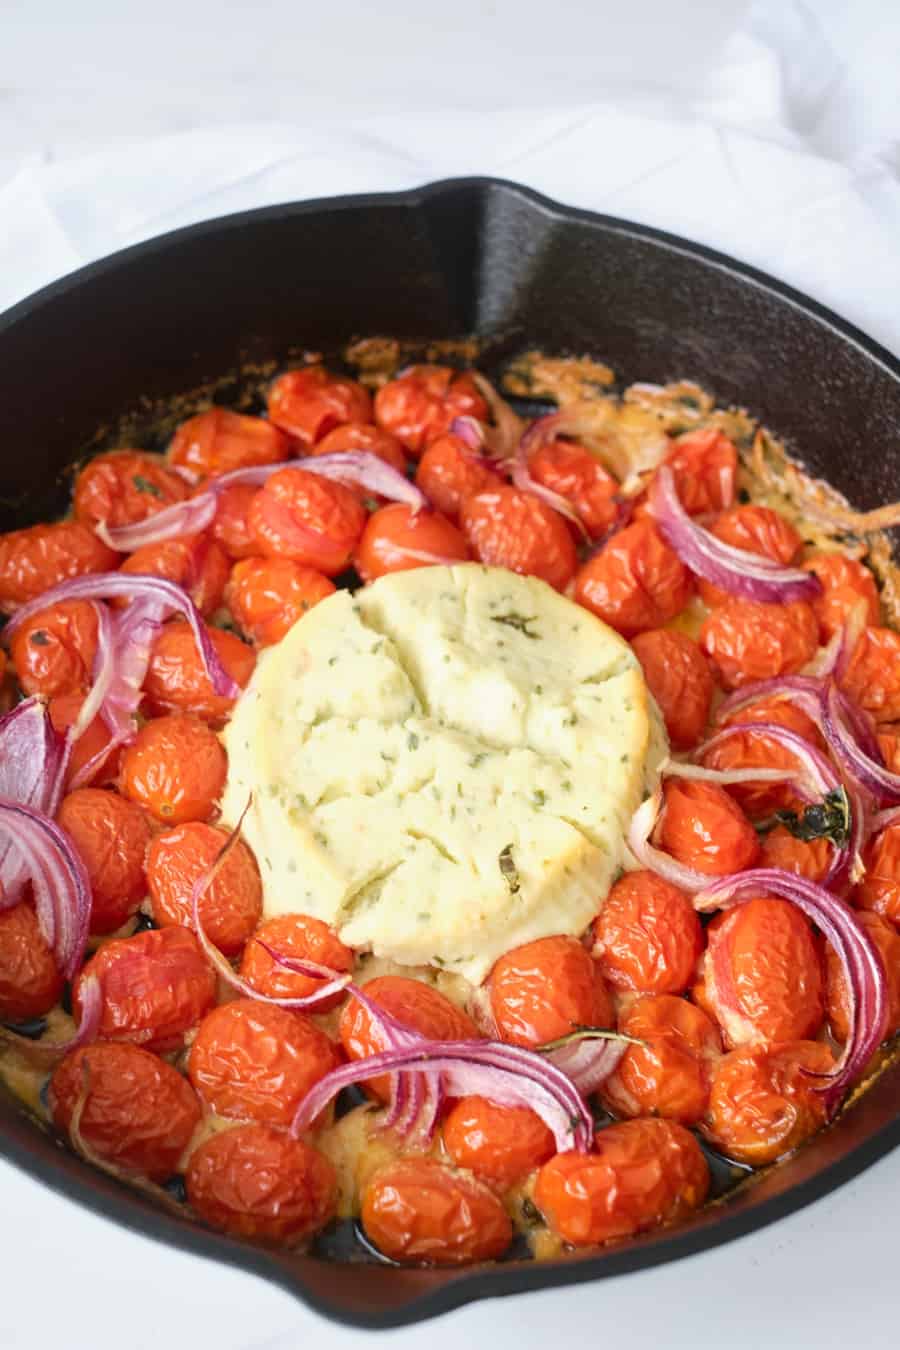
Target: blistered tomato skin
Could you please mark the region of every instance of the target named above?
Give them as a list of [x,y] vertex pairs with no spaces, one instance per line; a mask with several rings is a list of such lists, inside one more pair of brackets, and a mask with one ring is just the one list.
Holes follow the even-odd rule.
[[[702,767],[723,772],[748,769],[777,770],[796,775],[801,769],[800,761],[794,753],[778,741],[758,730],[735,732],[706,751],[700,759]],[[760,820],[772,816],[776,811],[794,809],[798,804],[792,782],[751,781],[746,783],[726,783],[726,789],[751,819]]]
[[[346,423],[335,428],[309,449],[308,453],[313,456],[358,452],[374,455],[399,473],[406,475],[406,456],[400,441],[389,432],[373,424],[362,424]],[[378,496],[359,484],[356,489],[362,497]]]
[[393,434],[414,457],[418,457],[430,442],[447,433],[454,418],[469,415],[483,421],[487,419],[488,409],[469,372],[459,373],[449,367],[420,365],[411,367],[379,389],[374,400],[375,419],[379,426]]
[[220,489],[217,500],[217,511],[211,527],[212,536],[230,560],[235,560],[258,555],[258,545],[250,527],[249,516],[251,506],[260,489],[256,485],[236,483]]
[[711,877],[728,874],[751,867],[758,856],[759,846],[755,830],[731,797],[719,785],[695,780],[669,778],[664,787],[664,806],[659,833],[660,847],[681,863]]
[[619,484],[590,452],[580,445],[563,440],[557,440],[540,448],[529,459],[529,472],[534,481],[568,500],[590,536],[596,540],[615,524],[619,514],[618,497]]
[[[288,914],[269,919],[257,929],[245,947],[240,968],[240,975],[261,993],[269,997],[297,998],[306,997],[322,987],[326,980],[300,974],[281,967],[267,951],[267,947],[281,956],[307,961],[326,967],[340,975],[351,972],[354,965],[354,954],[322,920],[302,914]],[[347,996],[340,991],[319,1004],[316,1011],[325,1012],[337,1006]]]
[[508,1215],[494,1192],[480,1181],[430,1158],[408,1158],[389,1164],[372,1175],[363,1197],[361,1219],[366,1236],[381,1253],[398,1262],[451,1266],[495,1259],[503,1254],[512,1241],[512,1227]]
[[219,609],[228,575],[228,558],[225,551],[215,539],[206,534],[183,536],[144,546],[131,554],[121,566],[120,571],[129,574],[151,575],[172,581],[184,588],[203,616],[208,617]]
[[271,422],[297,439],[305,447],[311,447],[331,430],[344,423],[370,423],[372,419],[372,402],[367,390],[355,381],[332,374],[319,364],[285,372],[273,382],[268,395],[268,411]]
[[502,486],[475,494],[464,501],[460,514],[461,527],[477,560],[489,566],[503,567],[520,574],[537,576],[558,590],[564,590],[576,571],[577,557],[571,534],[564,518],[538,497],[510,486]]
[[704,653],[696,642],[684,633],[664,628],[646,631],[635,636],[631,645],[641,665],[646,682],[662,713],[669,739],[675,749],[688,750],[698,743],[708,722],[714,687],[714,680]]
[[181,824],[191,820],[209,820],[224,787],[227,769],[226,755],[214,731],[197,719],[180,713],[154,719],[143,726],[121,758],[120,785],[123,795],[143,806],[161,823],[169,825]]
[[38,694],[48,698],[85,691],[91,683],[97,644],[98,614],[93,603],[81,600],[60,602],[36,614],[19,627],[12,638],[10,653],[19,683],[26,695]]
[[651,872],[642,870],[626,873],[614,884],[591,928],[592,954],[605,980],[617,988],[656,994],[681,994],[691,982],[703,944],[702,926],[686,893]]
[[477,1177],[503,1193],[550,1158],[556,1152],[554,1137],[540,1117],[525,1107],[500,1106],[482,1097],[475,1096],[461,1099],[453,1106],[443,1124],[442,1133],[443,1144],[451,1160],[457,1167],[470,1171]]
[[194,935],[181,927],[144,931],[130,938],[107,940],[83,968],[73,989],[73,1005],[80,1018],[82,982],[91,974],[99,979],[103,995],[103,1008],[99,1034],[103,1040],[132,1042],[162,1053],[182,1046],[185,1034],[195,1026],[214,1003],[216,984],[214,972]]
[[678,438],[666,461],[673,473],[679,498],[686,511],[693,515],[721,511],[731,507],[734,498],[737,457],[736,447],[725,434],[713,428],[685,434]]
[[287,557],[332,577],[346,568],[366,524],[367,514],[354,492],[343,485],[304,470],[289,468],[273,474],[257,494],[250,505],[248,521],[260,554],[272,557]]
[[561,1153],[539,1170],[533,1197],[552,1231],[572,1246],[589,1246],[629,1236],[690,1213],[704,1202],[709,1186],[708,1166],[694,1137],[677,1122],[659,1119],[640,1119],[610,1126],[595,1135],[595,1151],[589,1154]]
[[866,625],[878,625],[881,617],[881,606],[877,588],[873,574],[864,564],[839,552],[819,553],[803,562],[804,569],[814,573],[823,585],[823,594],[811,603],[819,624],[821,641],[825,642],[846,623],[852,613],[861,603],[864,607]]
[[431,565],[452,563],[469,559],[470,551],[465,537],[452,522],[436,512],[425,510],[414,512],[405,503],[393,503],[374,512],[369,518],[355,552],[354,565],[364,581],[369,582],[389,573]]
[[86,1146],[103,1161],[162,1183],[178,1170],[180,1160],[200,1120],[200,1104],[189,1083],[173,1067],[153,1053],[134,1045],[98,1042],[69,1054],[56,1069],[51,1080],[50,1098],[54,1120],[59,1127],[69,1133],[78,1104],[82,1107],[77,1129]]
[[0,913],[0,1019],[15,1024],[43,1015],[56,1004],[62,992],[64,983],[49,947],[41,932],[33,905],[26,899]]
[[289,1127],[300,1104],[314,1085],[338,1064],[337,1050],[325,1033],[305,1015],[242,997],[219,1006],[205,1017],[192,1044],[188,1061],[188,1075],[195,1089],[207,1106],[221,1116]]
[[739,1162],[761,1167],[792,1151],[826,1123],[824,1097],[813,1074],[822,1075],[832,1071],[834,1061],[829,1048],[821,1042],[795,1040],[768,1049],[747,1047],[727,1053],[718,1063],[714,1073],[704,1132],[719,1151]]
[[676,554],[665,542],[650,519],[641,519],[614,535],[598,553],[581,567],[575,578],[575,599],[625,637],[630,639],[639,633],[665,625],[683,610],[692,595],[692,577]]
[[[176,621],[163,626],[153,645],[143,687],[148,709],[152,714],[179,713],[192,714],[217,727],[224,723],[234,706],[235,698],[216,693],[204,666],[202,657],[193,632],[187,623]],[[254,650],[234,634],[221,629],[207,627],[207,636],[225,672],[243,689],[252,675],[256,659]]]
[[185,498],[188,490],[184,480],[170,469],[159,456],[132,450],[116,450],[94,457],[78,474],[74,486],[73,509],[76,520],[91,528],[101,522],[112,528],[134,524]]
[[888,723],[900,720],[900,633],[885,627],[869,627],[863,633],[854,651],[848,667],[841,681],[842,688],[867,712],[879,723]]
[[[192,822],[155,836],[147,849],[146,874],[154,921],[160,926],[177,925],[193,928],[192,890],[194,886],[214,864],[229,838],[227,834],[202,823]],[[238,838],[234,843],[218,871],[201,896],[199,908],[202,927],[215,946],[227,956],[238,954],[256,927],[262,911],[262,887],[255,859],[245,843]]]
[[458,520],[463,503],[476,493],[501,486],[504,482],[498,473],[456,435],[449,433],[432,441],[424,452],[418,465],[415,478],[416,484],[425,494],[433,508],[454,522]]
[[896,928],[900,929],[900,821],[890,825],[869,841],[864,852],[863,859],[865,870],[853,893],[853,903],[859,909],[872,912],[891,922]]
[[193,1151],[185,1178],[189,1203],[202,1220],[211,1226],[237,1237],[273,1244],[296,1243],[324,1227],[334,1214],[337,1190],[336,1177],[331,1163],[316,1149],[282,1131],[262,1124],[247,1124],[215,1135]]
[[537,940],[514,949],[496,961],[487,981],[492,1016],[499,1038],[512,1044],[533,1047],[566,1035],[581,1026],[610,1025],[611,1006],[602,979],[589,954],[575,938],[556,936]]
[[750,682],[798,672],[815,654],[818,643],[818,623],[811,607],[803,602],[780,605],[732,599],[713,610],[701,628],[700,642],[722,686],[730,691]]
[[237,413],[223,408],[212,408],[180,423],[176,430],[168,451],[168,460],[194,483],[241,468],[273,464],[288,458],[290,453],[289,437],[270,421]]
[[776,867],[815,882],[821,882],[828,872],[831,860],[832,847],[827,840],[819,839],[807,842],[797,839],[782,825],[778,825],[761,839],[759,865],[763,867]]
[[[881,957],[887,984],[888,1014],[885,1037],[893,1035],[900,1027],[900,936],[892,924],[875,913],[862,911],[856,916]],[[830,1033],[840,1042],[846,1041],[850,1027],[850,1013],[849,992],[842,964],[831,944],[825,944],[825,1004]]]
[[61,581],[79,576],[113,570],[118,566],[120,556],[101,542],[92,530],[75,520],[67,520],[49,524],[41,524],[0,535],[0,611],[10,613],[19,606],[39,597],[42,593]]
[[[99,714],[91,722],[72,747],[64,781],[64,788],[68,791],[79,774],[87,771],[90,764],[89,778],[85,780],[84,785],[97,786],[108,783],[116,778],[118,769],[119,749],[114,747],[107,755],[103,754],[104,748],[110,746],[111,734]],[[64,733],[77,722],[86,694],[77,693],[55,697],[49,701],[48,710],[54,729],[60,733]]]
[[92,896],[90,929],[93,934],[105,934],[120,928],[136,910],[146,894],[144,859],[151,837],[151,829],[146,815],[140,807],[111,791],[87,787],[77,789],[62,800],[56,820],[72,841],[87,870]]
[[263,647],[280,641],[300,617],[321,600],[335,592],[334,583],[322,573],[287,558],[270,558],[250,557],[237,562],[231,572],[225,594],[226,603],[235,622],[246,636],[258,646]]
[[821,747],[823,743],[816,726],[807,713],[793,703],[790,698],[770,697],[758,699],[738,709],[721,719],[723,727],[740,723],[773,723],[792,731],[814,746]]
[[[792,525],[778,512],[768,507],[756,505],[741,505],[723,513],[712,526],[711,533],[725,544],[785,565],[792,563],[802,546],[802,539]],[[728,592],[703,579],[698,579],[698,589],[701,599],[710,609],[733,598]]]
[[642,1042],[638,1045],[628,1045],[618,1066],[602,1085],[603,1103],[619,1117],[655,1116],[678,1121],[687,1126],[695,1124],[706,1113],[713,1067],[723,1051],[717,1026],[704,1011],[685,1000],[671,995],[641,997],[633,1004],[619,1021],[619,1031]]

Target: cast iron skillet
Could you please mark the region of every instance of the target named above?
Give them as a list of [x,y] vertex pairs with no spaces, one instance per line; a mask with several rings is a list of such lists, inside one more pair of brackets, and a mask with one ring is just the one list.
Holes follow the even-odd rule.
[[[67,489],[59,477],[104,423],[150,399],[168,398],[255,360],[284,359],[291,347],[335,351],[354,334],[442,338],[476,333],[484,338],[489,365],[528,346],[605,358],[625,381],[693,377],[725,401],[742,404],[795,446],[813,473],[824,475],[863,509],[900,496],[900,364],[863,334],[802,295],[715,252],[652,229],[560,206],[512,183],[460,179],[401,194],[349,197],[275,207],[204,223],[120,252],[47,288],[0,318],[0,447],[0,530],[52,516],[63,508]],[[335,1320],[370,1328],[409,1324],[479,1298],[599,1279],[695,1253],[767,1224],[846,1182],[900,1142],[900,1063],[844,1117],[791,1160],[724,1204],[707,1209],[684,1225],[601,1252],[539,1264],[519,1260],[457,1273],[340,1264],[253,1248],[169,1214],[82,1163],[8,1100],[0,1102],[0,1151],[49,1186],[141,1233],[266,1276]]]

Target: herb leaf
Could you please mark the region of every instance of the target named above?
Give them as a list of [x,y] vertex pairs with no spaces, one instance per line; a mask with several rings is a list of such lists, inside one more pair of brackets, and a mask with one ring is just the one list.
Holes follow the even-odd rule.
[[501,852],[498,859],[499,869],[506,882],[511,894],[516,894],[520,889],[520,878],[512,856],[513,844],[508,844]]
[[540,640],[540,634],[529,630],[528,625],[535,623],[537,616],[524,616],[515,612],[511,612],[503,615],[491,616],[491,621],[515,629],[531,640]]
[[163,498],[163,492],[158,486],[139,474],[135,474],[132,480],[134,486],[138,492],[150,495],[158,499]]
[[851,821],[850,803],[845,789],[841,787],[828,793],[821,802],[807,805],[801,814],[788,810],[776,811],[776,817],[796,839],[807,842],[822,838],[830,840],[838,847],[844,846],[850,837]]

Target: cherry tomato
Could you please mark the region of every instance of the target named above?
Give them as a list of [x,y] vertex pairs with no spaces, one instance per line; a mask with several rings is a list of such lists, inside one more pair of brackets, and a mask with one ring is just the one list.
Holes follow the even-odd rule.
[[461,1099],[454,1105],[443,1124],[442,1134],[444,1146],[452,1162],[500,1191],[505,1191],[549,1159],[556,1152],[554,1137],[540,1117],[527,1108],[498,1105],[482,1097],[473,1096]]
[[457,1172],[432,1158],[400,1159],[379,1169],[371,1178],[362,1198],[361,1221],[368,1240],[384,1255],[396,1261],[444,1266],[453,1266],[498,1258],[509,1247],[513,1235],[511,1221],[496,1194],[480,1180]]
[[643,518],[614,535],[597,554],[582,566],[575,577],[575,599],[628,639],[643,631],[660,627],[674,618],[687,604],[692,592],[691,576],[676,554],[660,536],[652,520]]
[[103,1040],[135,1042],[161,1052],[181,1048],[186,1032],[193,1028],[213,1004],[217,979],[195,936],[184,928],[143,931],[127,939],[112,938],[105,942],[83,967],[73,989],[73,1005],[80,1020],[82,984],[90,974],[99,978],[103,995],[103,1008],[99,1034]]
[[[479,1032],[469,1016],[435,989],[418,980],[399,976],[380,976],[365,984],[365,995],[405,1026],[429,1039],[448,1040],[479,1039]],[[345,1052],[350,1059],[359,1059],[383,1052],[388,1047],[380,1029],[363,1006],[352,998],[347,1001],[340,1018],[339,1035]],[[366,1089],[385,1102],[390,1097],[390,1085],[387,1076],[371,1080],[365,1084]]]
[[[333,429],[308,452],[313,456],[361,451],[375,456],[405,477],[406,473],[406,456],[402,445],[391,433],[373,425],[363,425],[346,423]],[[360,484],[355,490],[365,499],[379,496]]]
[[366,389],[352,379],[331,374],[320,365],[312,365],[286,372],[273,382],[268,394],[268,411],[271,421],[309,448],[334,428],[344,423],[370,423],[372,419],[372,401]]
[[201,1116],[200,1105],[189,1083],[172,1067],[156,1055],[134,1045],[97,1042],[68,1054],[54,1072],[49,1090],[54,1122],[68,1133],[79,1101],[82,1107],[78,1130],[85,1144],[101,1159],[118,1167],[162,1183],[175,1173]]
[[758,897],[717,916],[707,928],[704,1005],[713,1010],[729,1047],[807,1039],[815,1035],[823,1020],[823,983],[821,962],[808,919],[792,904],[780,898]]
[[87,787],[77,789],[62,800],[57,817],[58,823],[69,836],[86,868],[92,891],[90,929],[93,934],[104,934],[119,928],[138,908],[146,893],[144,859],[151,836],[150,824],[141,808],[112,791]]
[[530,457],[528,467],[532,477],[537,483],[566,498],[571,504],[590,535],[597,539],[614,525],[619,515],[617,499],[619,484],[584,446],[558,439],[542,447]]
[[367,518],[366,511],[349,488],[301,469],[284,469],[272,475],[251,503],[248,519],[260,553],[272,557],[287,557],[332,576],[344,570],[362,534]]
[[841,683],[844,690],[879,723],[900,721],[900,633],[884,627],[869,627],[863,633],[854,651]]
[[818,644],[818,624],[810,606],[802,602],[787,604],[772,604],[732,599],[713,610],[701,628],[700,641],[722,685],[727,689],[733,689],[750,682],[798,672],[813,656]]
[[826,642],[846,622],[860,601],[865,605],[867,625],[878,625],[881,617],[881,605],[873,574],[864,564],[838,551],[813,555],[803,563],[803,568],[818,575],[823,587],[823,594],[811,603],[819,624],[821,641]]
[[[776,770],[792,773],[798,773],[800,764],[796,755],[761,730],[737,731],[705,752],[700,760],[703,767],[720,771],[751,769]],[[752,781],[726,785],[726,790],[740,805],[747,815],[754,819],[762,819],[781,809],[795,809],[798,803],[793,785],[789,782]]]
[[877,731],[877,741],[883,757],[885,765],[890,771],[896,773],[900,772],[900,726],[882,725]]
[[169,462],[181,469],[192,483],[241,468],[268,465],[287,459],[291,453],[289,437],[270,421],[216,407],[198,414],[178,424],[168,451]]
[[136,523],[185,498],[189,492],[183,479],[167,467],[161,457],[135,450],[116,450],[93,457],[76,476],[73,494],[73,511],[76,520],[90,528],[101,522],[112,528]]
[[227,556],[221,545],[205,534],[180,537],[145,546],[132,553],[121,566],[120,571],[127,573],[146,574],[169,580],[183,587],[204,617],[212,614],[220,607],[229,569]]
[[279,642],[303,614],[335,591],[335,586],[324,574],[287,558],[269,558],[249,557],[238,562],[233,566],[226,591],[226,604],[238,626],[256,645],[263,647]]
[[[216,860],[228,838],[226,833],[199,822],[191,822],[155,836],[147,851],[146,876],[154,920],[161,927],[177,924],[193,929],[192,888]],[[200,900],[200,915],[203,928],[214,945],[228,957],[239,953],[259,921],[262,909],[262,887],[255,859],[245,843],[238,838]]]
[[205,1223],[235,1236],[271,1243],[297,1242],[324,1227],[334,1214],[337,1194],[336,1174],[330,1162],[318,1150],[278,1129],[253,1123],[215,1134],[192,1153],[185,1179],[189,1204]]
[[97,613],[93,602],[81,600],[61,601],[25,621],[13,636],[10,653],[19,682],[27,695],[40,694],[47,698],[85,691],[91,683],[97,644]]
[[112,570],[118,565],[119,556],[99,540],[92,530],[74,520],[67,520],[49,524],[41,524],[0,535],[0,610],[7,613],[38,597],[55,584],[70,578]]
[[865,870],[853,893],[853,902],[857,908],[876,913],[900,929],[900,822],[891,824],[868,842],[863,854]]
[[[72,747],[65,775],[64,786],[68,790],[76,776],[93,763],[89,779],[91,786],[111,782],[118,774],[119,750],[114,747],[107,755],[103,754],[104,748],[110,746],[111,734],[99,714],[90,723]],[[54,729],[59,733],[65,733],[78,719],[85,695],[78,693],[54,697],[47,707]]]
[[601,976],[585,948],[574,937],[552,936],[527,943],[505,954],[494,965],[487,981],[492,1016],[499,1036],[504,1041],[528,1047],[542,1044],[566,1035],[581,1026],[611,1025],[611,1003]]
[[470,555],[466,539],[451,522],[435,512],[424,510],[415,513],[404,503],[394,503],[374,512],[369,518],[354,557],[354,565],[364,581],[372,581],[385,574],[435,564],[448,564],[469,559]]
[[686,511],[693,515],[721,511],[730,507],[733,503],[737,462],[736,446],[722,432],[715,429],[706,429],[688,433],[678,438],[665,460],[672,470],[679,498]]
[[722,718],[722,724],[727,726],[739,723],[773,723],[791,730],[814,746],[821,747],[822,740],[814,723],[810,717],[787,697],[770,696],[756,700]]
[[575,573],[577,557],[571,534],[564,519],[536,495],[508,486],[502,486],[478,493],[463,502],[460,514],[461,527],[476,558],[485,565],[503,567],[524,575],[537,576],[559,590],[564,589]]
[[453,420],[462,416],[471,416],[483,421],[487,420],[488,408],[469,372],[459,373],[448,367],[417,365],[409,368],[378,390],[374,400],[375,419],[379,426],[395,435],[411,454],[418,457],[430,442],[447,433]]
[[812,1074],[825,1074],[833,1068],[833,1057],[825,1043],[809,1041],[795,1041],[768,1048],[744,1047],[722,1057],[714,1072],[705,1132],[715,1147],[731,1158],[757,1167],[769,1163],[791,1151],[826,1124],[824,1099]]
[[623,875],[613,886],[591,928],[592,954],[604,977],[614,987],[656,994],[680,994],[688,987],[703,947],[703,931],[690,899],[680,890],[650,871],[634,871]]
[[604,1082],[602,1092],[604,1103],[618,1116],[628,1118],[653,1115],[693,1125],[703,1117],[707,1109],[712,1071],[722,1051],[718,1028],[704,1011],[683,999],[669,994],[639,998],[619,1020],[619,1031],[645,1042],[640,1045],[628,1045],[616,1069]]
[[664,787],[664,807],[660,827],[660,846],[678,861],[705,875],[725,875],[751,867],[758,854],[758,840],[753,827],[729,795],[716,784],[689,779],[669,778]]
[[[862,911],[856,916],[881,957],[886,977],[889,1012],[885,1036],[892,1036],[900,1027],[900,935],[890,922],[873,912]],[[850,1027],[850,1012],[849,993],[842,965],[833,947],[826,943],[825,950],[825,1007],[831,1034],[840,1042],[846,1041]]]
[[249,518],[250,508],[260,489],[255,485],[238,483],[222,488],[218,495],[216,516],[211,527],[212,536],[230,559],[234,560],[257,555],[258,546],[250,527]]
[[820,883],[827,874],[831,860],[832,847],[827,840],[818,839],[807,842],[795,838],[784,825],[779,825],[762,837],[759,860],[759,867],[775,867]]
[[215,733],[203,722],[182,713],[154,719],[143,726],[122,756],[120,776],[122,794],[148,809],[155,818],[165,824],[171,825],[209,818],[224,788],[227,771],[226,755]]
[[[728,545],[786,565],[792,562],[802,546],[802,538],[785,517],[773,509],[758,505],[741,505],[723,513],[712,527],[712,534]],[[732,598],[728,592],[703,579],[698,579],[698,589],[701,599],[710,608],[725,603]]]
[[[218,727],[225,721],[233,708],[235,699],[215,693],[190,626],[187,622],[176,621],[164,625],[155,640],[143,686],[150,713],[178,712],[191,713]],[[246,686],[254,669],[256,657],[253,649],[231,632],[207,627],[207,635],[224,669],[241,688]]]
[[696,642],[685,633],[662,628],[639,633],[632,641],[632,647],[642,667],[646,682],[662,713],[670,741],[675,749],[689,749],[697,744],[708,721],[714,685],[713,678],[704,654]]
[[596,1134],[593,1154],[561,1153],[540,1168],[533,1197],[552,1231],[569,1244],[587,1246],[622,1238],[686,1215],[704,1202],[710,1181],[706,1161],[694,1137],[678,1122],[660,1119],[640,1119],[609,1126]]
[[425,494],[434,509],[453,521],[457,521],[464,501],[477,493],[502,486],[504,480],[493,468],[454,434],[448,433],[431,441],[420,460],[416,472],[416,484]]
[[190,1050],[187,1069],[192,1084],[205,1104],[219,1115],[287,1127],[310,1089],[338,1064],[337,1052],[329,1037],[313,1022],[301,1014],[243,997],[221,1005],[208,1014],[201,1023]]
[[[270,997],[297,998],[308,996],[321,987],[325,981],[290,971],[278,965],[268,953],[266,946],[283,956],[317,963],[341,974],[352,972],[355,955],[324,922],[314,917],[300,914],[285,914],[268,920],[259,927],[246,945],[240,967],[241,976],[260,992]],[[338,1005],[345,996],[342,991],[319,1004],[317,1011],[324,1012]]]
[[49,946],[41,932],[34,908],[29,900],[24,900],[0,913],[0,1019],[12,1023],[23,1022],[47,1013],[59,1000],[64,984]]

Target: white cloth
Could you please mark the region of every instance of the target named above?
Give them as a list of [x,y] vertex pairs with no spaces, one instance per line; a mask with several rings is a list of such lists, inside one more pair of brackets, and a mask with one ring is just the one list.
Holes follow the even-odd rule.
[[[770,271],[839,311],[900,353],[900,85],[896,72],[900,19],[896,0],[764,0],[745,14],[740,0],[632,0],[625,6],[586,0],[467,0],[440,7],[417,0],[351,0],[312,9],[288,0],[246,6],[226,0],[163,0],[138,8],[106,0],[47,0],[42,6],[0,2],[0,308],[92,258],[170,228],[236,209],[325,194],[403,188],[448,175],[483,173],[515,178],[560,199],[684,233]],[[429,1326],[385,1336],[386,1345],[527,1347],[615,1339],[633,1350],[803,1347],[896,1346],[895,1254],[900,1238],[900,1160],[888,1158],[850,1186],[770,1229],[686,1262],[608,1283],[476,1306]],[[363,1346],[363,1334],[323,1325],[282,1291],[242,1274],[154,1245],[86,1213],[0,1163],[4,1205],[4,1296],[0,1303],[0,1344],[7,1350],[144,1350],[215,1345],[218,1350],[291,1350],[307,1341],[323,1347]]]

